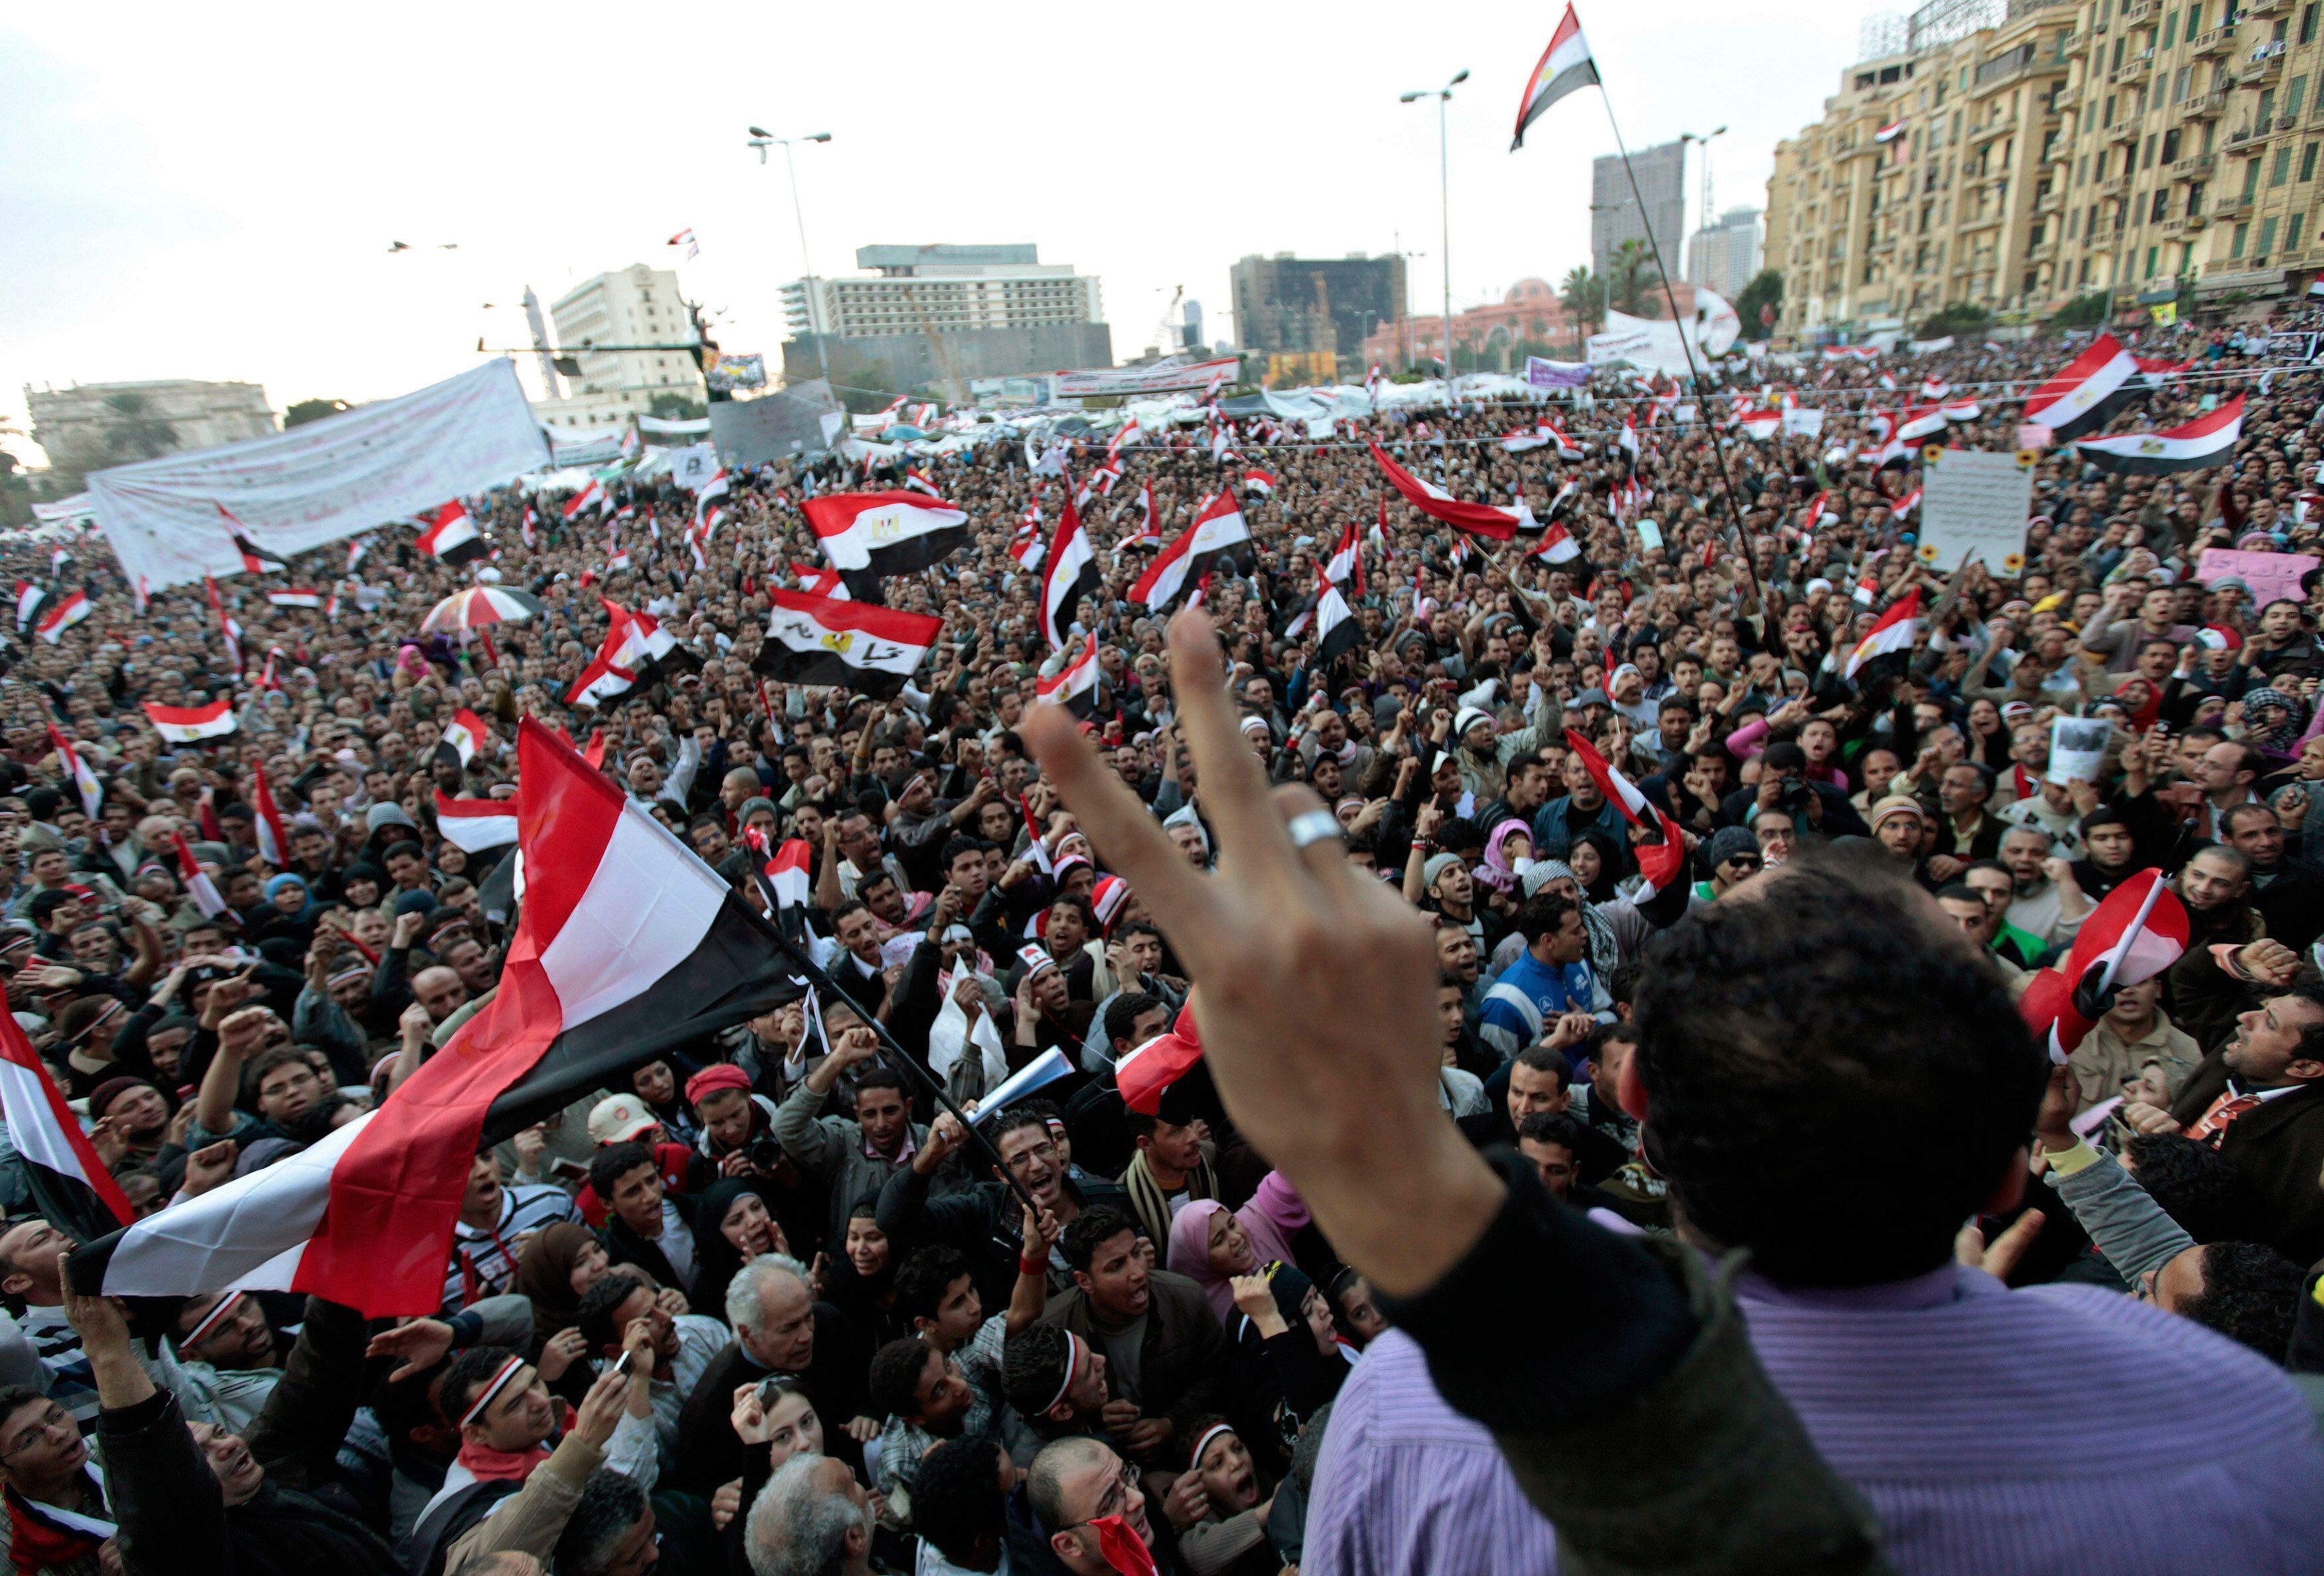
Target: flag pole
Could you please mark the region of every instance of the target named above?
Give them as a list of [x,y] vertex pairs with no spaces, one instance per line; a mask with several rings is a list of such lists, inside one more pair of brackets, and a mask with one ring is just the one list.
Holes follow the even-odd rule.
[[[1037,1219],[1042,1212],[1028,1189],[1010,1174],[994,1145],[953,1100],[928,1070],[911,1057],[883,1023],[873,1015],[859,1014],[864,1025],[872,1030],[880,1042],[885,1061],[929,1094],[937,1105],[962,1124],[966,1143],[987,1159],[1004,1185]],[[768,926],[792,963],[825,999],[853,1001],[789,933],[779,917]],[[752,871],[758,889],[774,915],[780,916],[783,910],[761,869]]]
[[[1623,138],[1613,112],[1609,95],[1592,61],[1592,69],[1634,201],[1637,206],[1699,401],[1707,402],[1710,392],[1695,358],[1693,346],[1676,305],[1674,291]],[[1738,553],[1757,595],[1758,583],[1736,498],[1736,489],[1723,439],[1715,423],[1708,423],[1720,469],[1726,511]]]

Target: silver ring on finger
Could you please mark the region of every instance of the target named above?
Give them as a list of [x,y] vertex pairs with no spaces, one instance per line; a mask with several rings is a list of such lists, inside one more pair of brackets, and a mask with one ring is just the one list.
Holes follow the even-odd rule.
[[1327,839],[1343,840],[1342,830],[1335,816],[1329,811],[1318,809],[1305,812],[1293,818],[1288,824],[1289,837],[1296,848],[1303,849]]

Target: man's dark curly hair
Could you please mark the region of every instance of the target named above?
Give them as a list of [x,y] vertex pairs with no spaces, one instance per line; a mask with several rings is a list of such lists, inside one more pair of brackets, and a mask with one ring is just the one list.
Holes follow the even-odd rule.
[[2202,1249],[2204,1291],[2178,1305],[2177,1313],[2242,1343],[2281,1366],[2286,1359],[2304,1277],[2304,1269],[2268,1246],[2247,1242],[2213,1242]]
[[2228,1241],[2245,1233],[2255,1203],[2248,1182],[2218,1150],[2178,1134],[2136,1134],[2125,1147],[2126,1161],[2139,1184],[2190,1237],[2200,1243]]
[[1638,1073],[1649,1100],[1645,1150],[1693,1226],[1724,1246],[1752,1249],[1756,1267],[1778,1281],[1822,1286],[1869,1285],[1928,1273],[1948,1259],[1955,1232],[2006,1177],[2028,1136],[2048,1066],[1997,978],[1958,930],[1944,925],[1926,896],[1866,862],[1812,855],[1788,867],[1752,899],[1725,900],[1663,934],[1649,954],[1636,1004]]

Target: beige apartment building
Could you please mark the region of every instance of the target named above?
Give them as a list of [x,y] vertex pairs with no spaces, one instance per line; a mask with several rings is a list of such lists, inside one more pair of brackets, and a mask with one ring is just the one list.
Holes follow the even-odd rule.
[[2297,291],[2323,258],[2311,214],[2323,120],[2315,91],[2324,75],[2323,0],[1940,0],[1914,14],[1900,49],[1851,66],[1819,122],[1777,146],[1766,220],[1766,263],[1784,273],[1784,338],[1906,327],[1949,303],[2038,319],[2082,292],[2106,291],[2116,310],[2171,299],[2183,279],[2200,300],[2237,292],[2259,298]]

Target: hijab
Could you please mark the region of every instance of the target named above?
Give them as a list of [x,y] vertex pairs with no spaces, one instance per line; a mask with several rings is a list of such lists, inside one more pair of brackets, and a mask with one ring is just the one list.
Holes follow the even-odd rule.
[[[1574,841],[1589,843],[1600,855],[1600,871],[1597,881],[1583,889],[1583,895],[1592,903],[1609,901],[1618,896],[1617,882],[1628,864],[1628,853],[1616,839],[1602,831],[1588,830],[1580,834]],[[1610,963],[1601,972],[1610,971]],[[1596,963],[1593,945],[1593,967]]]
[[[1235,1306],[1231,1279],[1216,1273],[1208,1260],[1212,1216],[1226,1210],[1218,1200],[1204,1199],[1189,1202],[1172,1218],[1165,1267],[1200,1285],[1214,1313],[1224,1323],[1231,1319]],[[1287,1260],[1291,1257],[1288,1244],[1270,1219],[1254,1208],[1235,1214],[1250,1240],[1256,1267],[1263,1267],[1271,1259]]]
[[534,1309],[533,1339],[536,1349],[551,1335],[577,1323],[579,1298],[571,1289],[570,1274],[583,1253],[598,1241],[585,1227],[568,1221],[549,1224],[520,1251],[516,1289],[530,1299]]
[[[2284,758],[2295,754],[2307,723],[2307,709],[2303,702],[2287,692],[2272,687],[2263,687],[2246,692],[2243,701],[2247,742],[2267,754]],[[2282,707],[2286,714],[2281,723],[2271,727],[2261,715],[2262,711],[2268,706]]]
[[1518,874],[1506,851],[1507,840],[1515,835],[1524,834],[1530,841],[1530,827],[1526,821],[1514,816],[1498,823],[1489,836],[1482,862],[1472,871],[1475,880],[1506,895],[1516,888]]
[[726,1288],[745,1260],[742,1255],[724,1236],[721,1226],[735,1203],[747,1194],[766,1200],[754,1182],[749,1179],[722,1178],[698,1195],[694,1220],[696,1279],[690,1299],[696,1309],[723,1319]]
[[314,917],[316,907],[310,888],[304,878],[294,873],[283,872],[272,876],[264,884],[264,894],[270,904],[278,894],[287,888],[296,887],[302,896],[302,906],[296,914],[280,915],[289,925],[303,925]]

